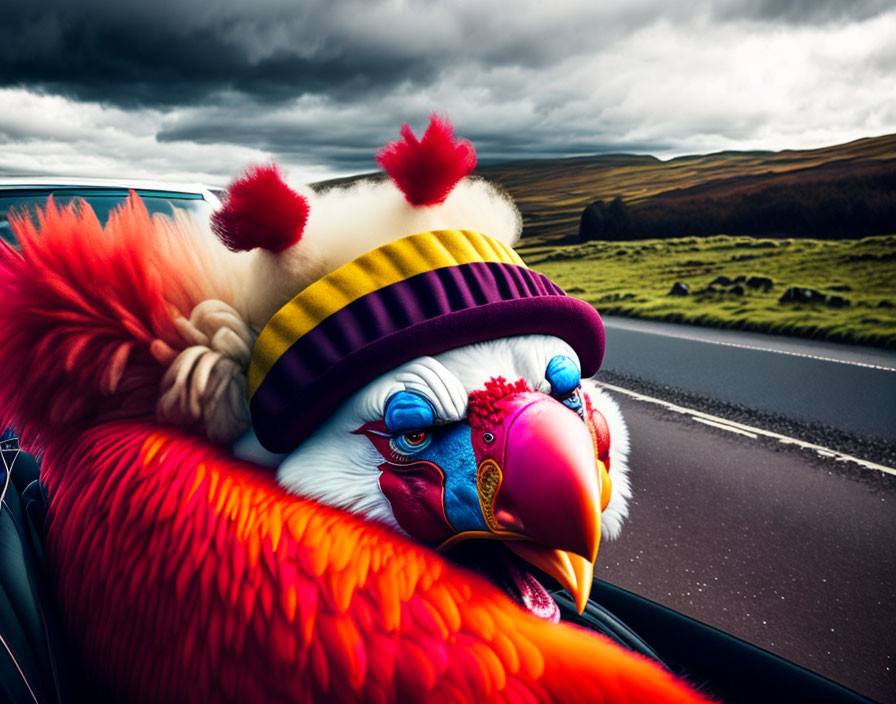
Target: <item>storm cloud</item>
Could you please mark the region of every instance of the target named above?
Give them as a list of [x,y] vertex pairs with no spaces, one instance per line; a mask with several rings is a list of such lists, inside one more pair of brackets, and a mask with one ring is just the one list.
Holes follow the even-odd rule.
[[432,109],[450,114],[462,134],[475,142],[482,161],[614,151],[650,152],[662,156],[701,150],[814,146],[896,130],[892,89],[896,12],[884,2],[746,1],[665,3],[653,0],[607,3],[572,1],[509,3],[496,0],[448,2],[346,0],[309,3],[275,0],[246,3],[233,0],[199,4],[180,0],[158,0],[153,3],[49,0],[39,3],[6,1],[0,39],[0,172],[38,173],[56,170],[97,175],[152,175],[222,182],[240,166],[229,159],[276,159],[306,178],[372,169],[374,149],[395,136],[404,119],[419,129]]
[[[76,3],[59,0],[39,4],[14,0],[0,27],[0,79],[7,86],[32,86],[86,100],[98,100],[122,106],[165,106],[200,103],[213,93],[233,91],[274,103],[310,94],[326,94],[329,99],[348,101],[393,89],[396,85],[428,85],[451,65],[536,67],[554,63],[573,51],[569,44],[601,40],[606,18],[583,4],[568,15],[543,15],[538,8],[509,12],[505,3],[368,2],[357,0],[311,4],[268,0],[257,3],[223,2],[201,6],[181,1],[108,3],[92,0]],[[638,24],[644,18],[620,11],[612,24]]]

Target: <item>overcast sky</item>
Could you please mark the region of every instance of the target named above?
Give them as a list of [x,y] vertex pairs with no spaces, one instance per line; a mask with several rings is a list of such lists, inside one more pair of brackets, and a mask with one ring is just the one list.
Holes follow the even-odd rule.
[[732,149],[806,148],[896,132],[896,1],[800,0],[661,1],[657,0],[463,0],[455,2],[344,0],[204,0],[79,0],[4,0],[0,28],[0,174],[59,174],[139,177],[224,184],[247,163],[275,159],[299,182],[373,170],[376,148],[397,136],[401,121],[422,130],[432,109],[450,115],[460,134],[474,141],[481,162],[625,151],[667,156]]

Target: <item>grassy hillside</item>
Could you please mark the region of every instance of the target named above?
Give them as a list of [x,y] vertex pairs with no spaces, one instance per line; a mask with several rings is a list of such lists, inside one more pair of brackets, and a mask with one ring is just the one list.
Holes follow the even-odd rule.
[[524,216],[526,238],[544,238],[548,241],[576,241],[580,216],[584,207],[596,200],[609,201],[619,195],[631,209],[645,207],[656,195],[665,194],[665,202],[653,201],[666,209],[674,202],[689,205],[688,200],[705,195],[718,200],[730,195],[753,191],[771,181],[782,179],[782,174],[792,174],[790,181],[798,183],[822,179],[827,184],[863,178],[868,173],[896,174],[896,135],[887,135],[814,150],[770,152],[722,152],[661,161],[653,157],[621,154],[565,159],[524,161],[479,168],[477,173],[503,186],[516,201]]
[[[773,240],[723,236],[622,242],[592,242],[580,245],[557,247],[528,244],[520,252],[531,267],[546,274],[569,292],[592,303],[602,313],[792,335],[896,348],[896,235],[853,240],[823,241],[804,239]],[[778,302],[787,289],[794,286],[811,288],[827,298],[827,302],[800,303]],[[690,286],[689,296],[668,296],[676,281]],[[746,282],[753,277],[770,279],[770,288],[751,288]],[[711,284],[721,276],[731,279],[731,283]]]

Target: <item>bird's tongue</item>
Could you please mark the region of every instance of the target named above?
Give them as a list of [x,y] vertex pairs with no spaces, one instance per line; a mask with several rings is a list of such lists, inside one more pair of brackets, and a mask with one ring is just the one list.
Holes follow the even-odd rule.
[[530,573],[519,568],[509,554],[502,554],[501,558],[506,571],[507,579],[502,580],[504,589],[511,597],[536,616],[555,623],[560,620],[560,611],[555,601],[538,580]]
[[527,563],[507,548],[508,543],[489,540],[468,540],[452,546],[446,555],[453,561],[479,574],[503,591],[523,608],[539,617],[556,623],[560,617],[559,608],[550,594],[541,583],[538,578],[527,569]]

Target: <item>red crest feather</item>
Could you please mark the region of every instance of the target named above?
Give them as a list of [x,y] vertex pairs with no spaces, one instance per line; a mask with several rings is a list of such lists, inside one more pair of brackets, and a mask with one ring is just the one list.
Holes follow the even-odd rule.
[[239,178],[230,185],[225,206],[212,215],[212,228],[224,244],[233,251],[247,251],[260,247],[276,253],[295,244],[301,239],[308,215],[308,204],[305,198],[290,188],[282,179],[276,165],[252,166]]
[[470,424],[473,428],[483,428],[488,422],[499,422],[505,412],[499,407],[499,402],[511,395],[533,391],[524,378],[519,379],[515,382],[509,384],[506,379],[500,376],[491,379],[485,383],[484,389],[472,391],[469,395],[468,417]]
[[443,203],[459,181],[473,171],[477,161],[474,146],[467,140],[455,138],[453,126],[448,119],[432,114],[428,128],[419,141],[407,123],[403,124],[401,130],[402,140],[390,143],[377,152],[377,161],[389,175],[411,205],[418,206],[431,206]]

